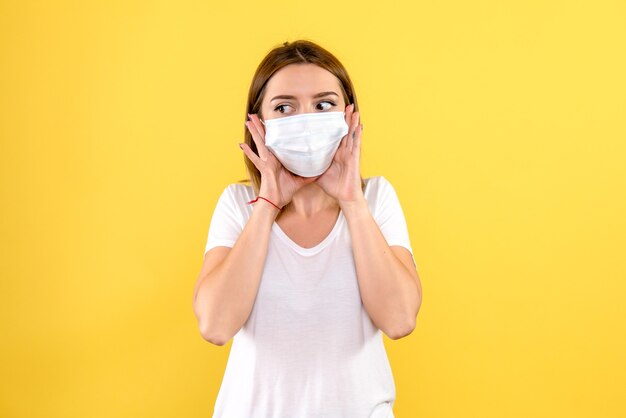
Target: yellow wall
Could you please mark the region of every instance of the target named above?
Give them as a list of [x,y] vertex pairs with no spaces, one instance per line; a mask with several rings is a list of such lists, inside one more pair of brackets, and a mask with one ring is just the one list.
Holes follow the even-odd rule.
[[302,2],[112,1],[16,1],[0,2],[0,68],[1,272],[0,417],[210,417],[230,346],[214,347],[200,338],[191,306],[192,289],[200,269],[211,212],[223,187],[245,175],[241,149],[245,97],[255,67],[268,50],[283,41],[306,37],[333,51],[346,64],[357,89],[364,124],[362,176],[385,175],[394,185],[404,207],[425,296],[414,333],[400,341],[385,339],[397,386],[396,416],[433,418],[486,417],[625,417],[626,353],[626,216],[626,3],[617,0],[557,1]]

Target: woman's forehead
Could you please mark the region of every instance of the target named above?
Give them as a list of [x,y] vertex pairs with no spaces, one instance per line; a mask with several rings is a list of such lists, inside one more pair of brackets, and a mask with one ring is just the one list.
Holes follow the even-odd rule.
[[267,89],[266,93],[269,101],[276,95],[290,95],[299,98],[308,98],[321,92],[328,91],[333,91],[339,94],[339,81],[335,75],[324,69],[316,65],[310,64],[293,64],[282,68],[271,77],[267,84]]

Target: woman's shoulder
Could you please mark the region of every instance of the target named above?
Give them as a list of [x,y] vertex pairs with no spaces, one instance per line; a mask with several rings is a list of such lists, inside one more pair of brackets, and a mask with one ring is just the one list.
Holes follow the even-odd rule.
[[238,202],[244,201],[245,199],[246,202],[253,198],[254,190],[252,186],[247,184],[237,182],[239,183],[230,183],[225,186],[223,193],[227,194],[233,199]]
[[382,175],[373,176],[363,179],[365,183],[365,192],[374,192],[375,193],[379,190],[384,189],[391,186],[391,184],[387,178]]
[[247,203],[254,199],[253,195],[254,193],[252,186],[238,182],[236,183],[226,183],[223,187],[216,206],[220,213],[230,213],[243,221],[251,215],[251,206]]
[[377,214],[381,211],[395,199],[397,195],[394,187],[390,181],[383,175],[368,177],[363,179],[366,185],[364,191],[364,195],[368,203],[373,214]]

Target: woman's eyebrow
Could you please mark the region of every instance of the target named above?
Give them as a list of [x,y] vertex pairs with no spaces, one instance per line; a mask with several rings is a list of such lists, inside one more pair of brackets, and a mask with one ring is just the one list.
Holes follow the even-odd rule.
[[[311,97],[316,98],[331,95],[339,96],[338,94],[332,91],[328,91],[324,92],[318,93]],[[274,97],[269,101],[271,102],[278,99],[296,99],[296,97],[291,95],[279,95]]]

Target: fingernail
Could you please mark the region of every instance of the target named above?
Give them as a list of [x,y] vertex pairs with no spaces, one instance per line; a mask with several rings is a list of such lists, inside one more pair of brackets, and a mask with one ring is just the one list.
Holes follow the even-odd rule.
[[242,144],[241,143],[238,144],[240,148],[241,149],[243,150]]

